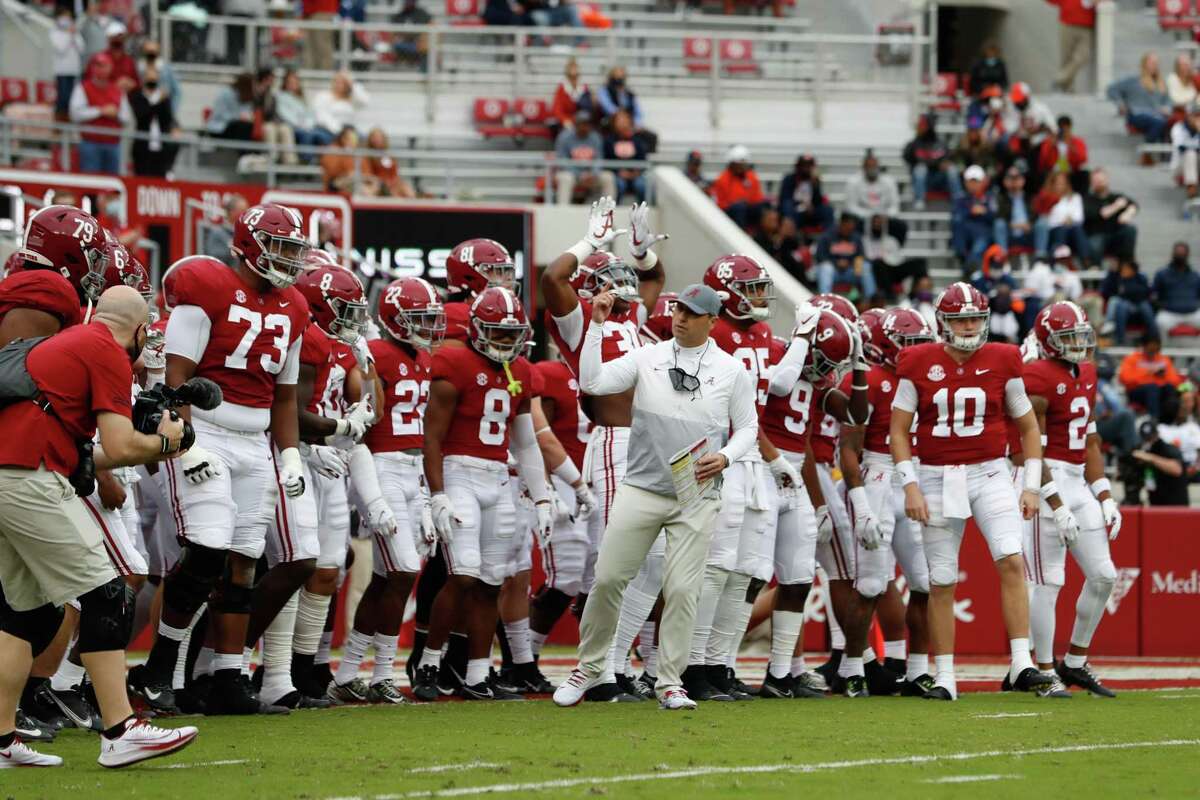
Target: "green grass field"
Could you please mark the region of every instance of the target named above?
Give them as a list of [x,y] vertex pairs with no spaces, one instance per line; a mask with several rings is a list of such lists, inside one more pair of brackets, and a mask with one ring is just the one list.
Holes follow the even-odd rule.
[[1026,695],[967,694],[955,705],[896,698],[767,701],[703,705],[694,713],[661,713],[655,704],[589,705],[563,710],[546,701],[480,704],[453,702],[396,708],[352,707],[269,718],[199,718],[200,739],[183,753],[122,771],[106,771],[95,763],[99,745],[93,734],[68,730],[43,750],[64,756],[65,767],[46,770],[10,770],[0,774],[0,798],[128,797],[230,800],[237,798],[339,798],[475,796],[578,798],[602,795],[625,798],[812,797],[1010,797],[1017,793],[1049,798],[1200,797],[1200,690],[1124,692],[1113,701],[1078,694],[1071,700],[1046,700]]

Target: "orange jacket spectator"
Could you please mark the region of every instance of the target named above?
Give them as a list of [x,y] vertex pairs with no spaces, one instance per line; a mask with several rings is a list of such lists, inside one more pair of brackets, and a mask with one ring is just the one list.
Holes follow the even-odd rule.
[[1093,28],[1095,23],[1095,0],[1047,0],[1050,4],[1059,7],[1059,23],[1075,26]]
[[1131,353],[1122,360],[1117,377],[1128,391],[1147,384],[1179,386],[1183,379],[1176,370],[1170,357],[1160,352],[1151,355],[1140,349]]
[[765,198],[759,179],[754,169],[748,169],[740,176],[734,175],[732,171],[727,167],[712,183],[709,190],[718,206],[723,209],[739,202],[743,202],[749,205],[756,205],[764,202]]

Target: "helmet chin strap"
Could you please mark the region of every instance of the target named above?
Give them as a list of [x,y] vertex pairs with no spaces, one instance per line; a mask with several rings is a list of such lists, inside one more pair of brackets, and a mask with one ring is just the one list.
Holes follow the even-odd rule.
[[87,304],[83,319],[83,324],[89,324],[94,308],[92,299],[89,294]]

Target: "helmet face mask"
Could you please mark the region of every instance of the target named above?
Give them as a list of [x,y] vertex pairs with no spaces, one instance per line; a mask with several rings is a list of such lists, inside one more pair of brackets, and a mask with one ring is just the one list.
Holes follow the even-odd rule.
[[328,303],[336,316],[330,325],[330,333],[344,343],[353,345],[360,337],[367,320],[367,305],[365,301],[350,301],[332,297]]
[[1095,334],[1090,326],[1085,326],[1063,331],[1052,332],[1049,336],[1051,341],[1060,353],[1059,357],[1068,362],[1077,364],[1087,361],[1090,352],[1095,346]]
[[591,299],[606,291],[612,292],[618,300],[627,303],[640,302],[639,280],[635,271],[621,260],[610,254],[605,254],[607,260],[599,266],[581,265],[583,271],[583,279],[576,291],[582,299]]
[[396,316],[398,321],[407,331],[407,335],[402,339],[413,345],[424,349],[431,350],[443,341],[447,327],[447,323],[444,309],[439,305],[421,310],[409,310],[401,309]]
[[[940,339],[953,348],[965,352],[975,352],[987,342],[989,329],[990,311],[987,299],[980,291],[970,284],[959,282],[944,290],[935,303],[935,315]],[[979,320],[980,324],[972,330],[953,323],[968,320]]]
[[812,342],[802,370],[802,377],[814,386],[821,387],[834,385],[850,365],[853,336],[850,323],[834,312],[822,310]]
[[761,278],[730,282],[730,288],[739,299],[738,308],[743,318],[750,318],[756,321],[763,321],[771,317],[771,303],[775,298],[773,281],[765,275]]
[[1074,364],[1086,362],[1096,345],[1096,336],[1084,312],[1075,304],[1068,301],[1058,301],[1041,310],[1036,318],[1034,328],[1040,350],[1049,357],[1055,358]]
[[480,354],[493,361],[503,364],[511,363],[524,354],[531,335],[531,331],[524,311],[519,301],[512,292],[502,287],[490,287],[477,296],[470,309],[471,344]]
[[[977,312],[956,314],[946,314],[938,311],[939,320],[942,324],[945,339],[948,344],[957,349],[969,352],[979,349],[987,341],[990,313],[985,311],[981,313]],[[957,331],[954,322],[980,319],[981,323],[975,331],[970,333]]]
[[476,295],[492,287],[500,287],[515,291],[517,283],[515,262],[505,247],[497,241],[484,238],[476,238],[464,241],[454,247],[446,260],[447,286],[451,293],[468,293]]
[[431,350],[443,340],[447,327],[444,307],[433,287],[424,279],[412,277],[398,279],[387,286],[378,299],[378,318],[381,327],[386,334],[397,341],[405,342],[414,347]]
[[486,264],[480,265],[477,269],[487,280],[487,287],[497,286],[515,291],[517,286],[515,265],[511,261],[504,263]]
[[253,271],[277,288],[283,288],[294,284],[299,274],[304,268],[309,246],[307,240],[270,234],[264,231],[254,231],[253,236],[258,243],[262,254],[252,263],[248,261]]

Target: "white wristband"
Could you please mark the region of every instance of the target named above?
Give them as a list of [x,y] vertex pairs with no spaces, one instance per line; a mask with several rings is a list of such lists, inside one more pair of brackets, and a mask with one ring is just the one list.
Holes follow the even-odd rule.
[[917,483],[917,477],[914,466],[911,460],[906,460],[900,462],[895,465],[895,469],[901,480],[902,486],[906,486],[912,483]]
[[1111,492],[1111,485],[1109,479],[1105,478],[1101,478],[1091,483],[1089,487],[1094,497],[1098,498],[1104,492]]
[[654,269],[658,262],[658,257],[655,251],[651,250],[647,250],[646,254],[640,257],[633,255],[634,266],[639,271],[648,271]]
[[1055,482],[1052,480],[1040,486],[1040,495],[1042,500],[1046,500],[1050,497],[1059,493]]
[[864,486],[849,488],[848,497],[856,516],[858,516],[869,510],[869,502],[867,497],[866,490]]
[[1090,421],[1086,429],[1086,434],[1097,434],[1098,432],[1097,426],[1095,420]]
[[1042,459],[1038,458],[1026,459],[1024,466],[1024,489],[1028,491],[1039,492],[1042,484]]
[[340,436],[345,436],[350,434],[350,427],[349,420],[345,418],[340,418],[336,420],[335,435]]
[[284,467],[298,474],[303,474],[303,468],[299,450],[295,447],[289,447],[280,452],[279,463]]
[[569,485],[574,486],[581,480],[581,475],[578,469],[574,464],[572,460],[568,457],[557,467],[553,471],[554,475]]
[[591,244],[585,240],[581,240],[569,248],[565,251],[570,253],[576,257],[578,263],[582,264],[584,260],[595,252],[596,248]]

